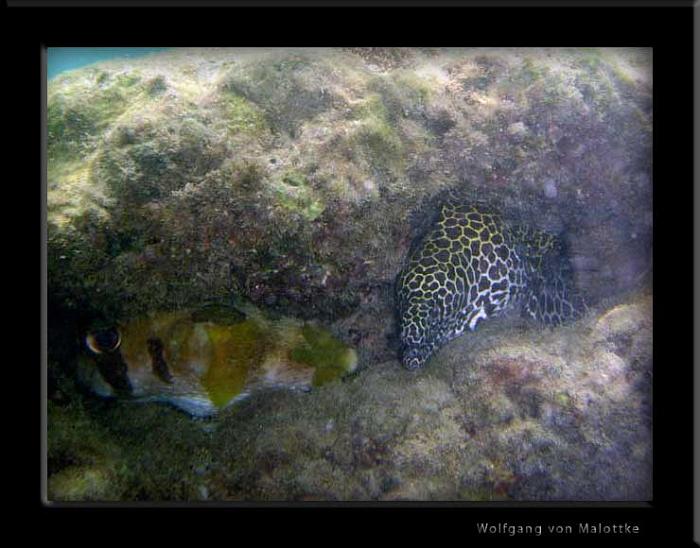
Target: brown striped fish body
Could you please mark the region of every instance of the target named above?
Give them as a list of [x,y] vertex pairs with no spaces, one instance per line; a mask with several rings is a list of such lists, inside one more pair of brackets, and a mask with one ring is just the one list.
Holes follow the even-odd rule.
[[254,311],[238,321],[221,325],[210,321],[198,321],[192,313],[183,311],[156,314],[107,329],[89,332],[85,338],[86,353],[80,358],[79,379],[100,396],[120,397],[141,401],[153,401],[169,403],[195,416],[209,416],[264,387],[282,387],[290,389],[308,390],[354,370],[357,364],[357,353],[320,327],[291,319],[271,321]]

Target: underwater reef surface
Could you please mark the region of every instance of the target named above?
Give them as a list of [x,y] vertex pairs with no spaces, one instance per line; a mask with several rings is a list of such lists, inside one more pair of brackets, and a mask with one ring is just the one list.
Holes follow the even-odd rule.
[[[652,193],[651,171],[652,95],[650,51],[634,49],[352,49],[175,49],[145,58],[108,61],[56,76],[48,85],[48,191],[49,497],[56,499],[165,500],[314,499],[644,499],[650,496],[649,378],[651,369]],[[156,310],[180,310],[211,302],[229,302],[234,295],[272,314],[319,322],[357,350],[360,365],[351,378],[302,395],[277,392],[255,395],[211,421],[196,421],[168,407],[101,401],[79,392],[72,382],[80,338],[94,320],[125,322]],[[419,374],[399,368],[393,284],[412,243],[426,229],[442,193],[456,190],[466,201],[487,200],[507,218],[564,237],[578,287],[593,308],[581,322],[552,331],[506,318],[488,322],[444,347]]]
[[257,393],[211,420],[194,420],[171,407],[75,397],[69,402],[49,402],[49,498],[53,500],[640,500],[651,499],[651,364],[652,350],[651,295],[639,292],[619,302],[610,303],[573,325],[545,330],[515,317],[484,324],[476,333],[450,341],[419,373],[407,372],[396,360],[377,364],[348,379],[304,393],[281,391]]

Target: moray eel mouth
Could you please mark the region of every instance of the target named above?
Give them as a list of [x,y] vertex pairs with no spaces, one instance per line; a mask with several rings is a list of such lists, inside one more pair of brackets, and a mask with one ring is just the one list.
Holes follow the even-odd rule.
[[430,348],[426,346],[415,346],[413,347],[409,347],[402,351],[402,355],[401,360],[404,367],[409,370],[415,370],[420,369],[430,356],[431,352]]
[[494,317],[515,306],[520,306],[523,316],[535,319],[546,325],[557,325],[579,317],[587,308],[575,289],[571,267],[562,242],[554,235],[526,227],[509,225],[497,214],[484,207],[449,201],[441,207],[439,217],[412,252],[397,279],[397,293],[403,366],[409,369],[417,369],[423,366],[438,348],[469,330],[473,331],[481,321]]

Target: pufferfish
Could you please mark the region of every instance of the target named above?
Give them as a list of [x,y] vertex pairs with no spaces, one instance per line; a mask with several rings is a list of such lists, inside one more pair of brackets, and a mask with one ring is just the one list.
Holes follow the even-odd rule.
[[521,306],[523,316],[534,318],[547,325],[557,325],[580,316],[587,309],[584,301],[574,288],[572,271],[562,243],[556,236],[526,227],[506,225],[500,216],[479,205],[466,205],[449,201],[441,207],[438,219],[410,255],[406,265],[397,278],[397,296],[400,330],[402,364],[409,370],[422,367],[436,350],[468,329],[474,331],[480,321],[496,316],[514,306]]
[[167,402],[194,416],[210,416],[262,388],[277,387],[306,391],[355,371],[358,361],[356,352],[321,327],[291,319],[270,320],[251,308],[239,318],[229,322],[198,311],[180,311],[155,314],[116,326],[89,332],[84,339],[86,350],[78,361],[78,379],[99,395],[105,397],[122,397],[139,401]]

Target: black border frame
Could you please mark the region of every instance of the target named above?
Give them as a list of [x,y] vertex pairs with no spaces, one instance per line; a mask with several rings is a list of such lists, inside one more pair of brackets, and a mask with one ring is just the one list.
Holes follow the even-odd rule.
[[[30,449],[28,458],[12,456],[27,465],[22,488],[29,500],[21,507],[48,527],[36,526],[29,533],[43,530],[69,538],[98,541],[105,536],[127,540],[142,536],[133,529],[144,525],[161,544],[171,537],[183,539],[188,531],[201,541],[244,542],[244,529],[255,535],[249,540],[328,541],[323,525],[332,525],[343,541],[439,542],[444,539],[480,545],[505,542],[635,544],[649,541],[680,546],[692,543],[693,475],[691,334],[693,323],[687,296],[692,283],[692,188],[693,10],[691,2],[673,2],[684,7],[651,7],[648,2],[615,2],[623,7],[567,7],[564,2],[534,2],[528,7],[479,7],[455,0],[442,8],[419,7],[417,2],[382,2],[400,7],[341,8],[186,8],[187,2],[147,1],[151,5],[169,5],[178,9],[42,8],[28,6],[55,2],[13,0],[5,14],[3,35],[7,62],[5,86],[10,92],[5,111],[19,115],[10,125],[9,154],[14,176],[6,179],[11,207],[26,206],[10,223],[12,245],[18,233],[21,241],[6,257],[10,272],[39,263],[39,279],[23,275],[26,291],[11,290],[12,310],[33,312],[40,308],[45,278],[45,261],[42,249],[44,228],[42,184],[43,96],[42,50],[46,46],[286,46],[358,45],[415,46],[635,46],[654,48],[654,229],[656,278],[654,288],[654,499],[648,504],[517,503],[513,504],[427,503],[328,504],[304,503],[245,505],[162,505],[146,511],[135,504],[74,506],[42,504],[36,457],[42,453],[36,426],[41,423],[40,367],[45,339],[37,337],[36,316],[21,319],[27,339],[19,353],[25,378],[15,385],[8,374],[4,380],[13,397],[21,398],[15,407],[31,424],[19,427],[24,437],[13,437],[12,446]],[[478,536],[474,523],[482,520],[524,523],[633,523],[642,527],[639,536],[608,535],[553,537]],[[32,401],[29,406],[19,387],[31,386]],[[100,6],[98,1],[75,0],[64,4]],[[200,3],[233,6],[237,3],[222,1]],[[170,514],[184,512],[181,523]],[[290,5],[293,1],[260,3]]]

